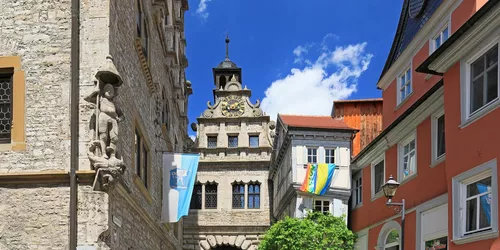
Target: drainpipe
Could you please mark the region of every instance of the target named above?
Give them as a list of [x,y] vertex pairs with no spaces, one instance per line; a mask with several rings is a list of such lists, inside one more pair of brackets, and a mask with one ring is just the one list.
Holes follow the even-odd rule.
[[77,244],[77,201],[78,191],[76,171],[78,170],[78,161],[79,151],[78,147],[79,139],[79,83],[79,76],[80,30],[79,31],[80,25],[79,21],[80,17],[80,0],[72,0],[71,3],[71,91],[70,105],[71,113],[70,133],[71,139],[70,164],[70,220],[69,250],[76,250]]

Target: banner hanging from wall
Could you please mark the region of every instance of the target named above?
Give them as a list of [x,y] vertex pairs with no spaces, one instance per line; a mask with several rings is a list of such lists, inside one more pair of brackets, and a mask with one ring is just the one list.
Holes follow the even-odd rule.
[[317,195],[321,195],[325,194],[328,190],[333,177],[334,172],[336,165],[332,164],[321,163],[319,164],[308,164],[305,178],[300,190],[304,192],[312,193]]
[[162,206],[161,223],[174,223],[179,221],[184,216],[188,215],[194,185],[199,161],[199,154],[163,153],[163,189]]

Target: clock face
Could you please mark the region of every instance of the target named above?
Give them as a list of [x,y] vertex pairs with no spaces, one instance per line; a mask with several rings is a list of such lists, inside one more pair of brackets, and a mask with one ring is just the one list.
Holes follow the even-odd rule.
[[244,102],[242,98],[239,98],[235,96],[229,96],[221,103],[222,113],[224,116],[231,117],[236,117],[242,115],[244,112]]

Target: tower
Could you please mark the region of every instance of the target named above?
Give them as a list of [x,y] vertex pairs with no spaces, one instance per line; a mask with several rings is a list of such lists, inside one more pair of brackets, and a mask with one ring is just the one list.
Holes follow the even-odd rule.
[[268,171],[272,146],[272,136],[274,132],[274,122],[261,110],[259,101],[252,103],[250,99],[251,90],[242,87],[241,80],[241,69],[229,59],[228,52],[229,38],[226,37],[226,58],[213,70],[214,80],[214,103],[209,102],[206,109],[197,119],[197,123],[192,124],[193,129],[197,132],[196,145],[196,150],[200,155],[200,161],[189,214],[184,220],[184,248],[189,249],[221,250],[226,249],[256,249],[259,238],[270,225],[270,209],[268,179]]

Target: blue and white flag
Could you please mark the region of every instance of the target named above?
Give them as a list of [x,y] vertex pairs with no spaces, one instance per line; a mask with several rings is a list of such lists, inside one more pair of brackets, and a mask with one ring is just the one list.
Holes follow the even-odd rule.
[[163,191],[162,208],[161,223],[174,223],[179,221],[182,216],[188,215],[190,203],[194,186],[198,166],[199,158],[199,154],[163,153]]

